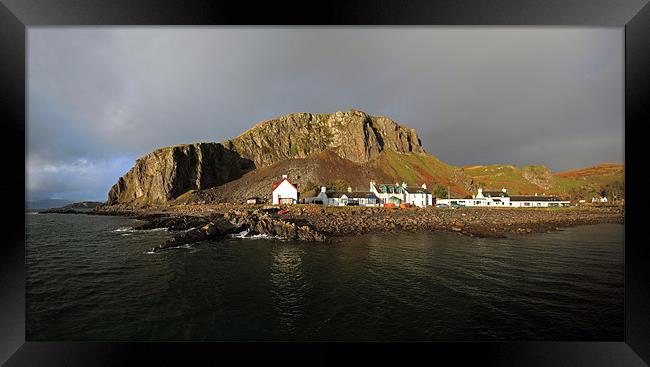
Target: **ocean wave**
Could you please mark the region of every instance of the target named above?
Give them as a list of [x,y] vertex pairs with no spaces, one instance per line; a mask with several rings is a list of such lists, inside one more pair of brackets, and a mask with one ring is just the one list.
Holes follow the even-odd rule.
[[153,232],[164,231],[168,231],[168,228],[162,227],[164,228],[156,228],[144,230],[136,230],[134,231],[143,232]]
[[230,235],[231,238],[254,239],[283,239],[282,237],[278,236],[273,236],[265,234],[260,234],[250,235],[250,230],[246,229],[244,231]]
[[[179,249],[192,249],[194,248],[190,245],[192,244],[190,244],[179,245],[181,246],[170,247],[164,248],[165,252],[166,250]],[[164,251],[157,252],[151,251],[145,251],[144,254],[157,254]]]
[[168,228],[158,228],[139,230],[140,229],[135,229],[132,227],[122,227],[112,230],[112,232],[125,232],[134,233],[147,232],[151,232],[168,231]]
[[230,238],[246,238],[246,236],[251,232],[247,229],[246,229],[241,232],[229,235],[232,237]]
[[38,212],[27,212],[28,215],[37,215],[41,213]]

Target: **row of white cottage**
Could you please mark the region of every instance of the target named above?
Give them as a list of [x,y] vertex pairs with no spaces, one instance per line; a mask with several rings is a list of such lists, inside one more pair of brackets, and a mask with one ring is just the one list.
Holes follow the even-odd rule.
[[[484,191],[479,188],[477,194],[471,198],[458,198],[438,199],[434,200],[433,196],[424,183],[419,187],[409,187],[406,183],[384,184],[378,184],[374,181],[370,181],[369,191],[354,191],[349,187],[345,192],[335,191],[328,191],[324,186],[316,197],[305,198],[304,202],[308,203],[335,206],[357,205],[362,206],[399,206],[403,204],[420,207],[428,207],[433,205],[466,206],[493,207],[552,207],[569,206],[570,202],[554,196],[540,196],[508,195],[506,188],[499,191]],[[284,174],[282,180],[273,185],[272,204],[293,204],[298,203],[298,189]]]
[[554,196],[522,195],[509,195],[505,188],[500,191],[484,191],[479,188],[477,195],[470,198],[436,199],[436,204],[445,204],[451,206],[470,206],[513,207],[551,207],[570,206],[570,201]]
[[304,199],[306,203],[310,203],[334,206],[356,205],[363,206],[399,206],[403,204],[407,204],[411,206],[426,207],[433,205],[433,197],[424,184],[419,187],[409,187],[406,183],[384,184],[376,184],[375,181],[370,181],[369,191],[353,191],[349,186],[345,192],[327,191],[325,187],[321,187],[321,190],[316,197]]
[[[376,184],[375,181],[370,181],[369,191],[353,191],[351,187],[347,187],[347,191],[327,191],[326,187],[321,187],[321,190],[316,197],[305,198],[304,203],[318,204],[330,206],[344,206],[348,205],[371,206],[398,206],[402,204],[407,204],[420,207],[433,206],[433,197],[424,184],[419,187],[408,187],[406,183],[384,184]],[[290,204],[298,202],[298,193],[297,186],[292,183],[284,174],[282,180],[274,184],[273,189],[272,199],[273,204]]]

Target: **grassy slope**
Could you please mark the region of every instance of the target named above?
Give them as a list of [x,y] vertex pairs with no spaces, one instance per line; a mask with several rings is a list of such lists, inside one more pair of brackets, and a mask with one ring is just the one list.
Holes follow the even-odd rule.
[[468,186],[471,180],[455,167],[447,164],[432,155],[426,154],[404,154],[395,152],[390,150],[385,150],[380,156],[375,164],[377,170],[399,182],[405,181],[410,185],[420,185],[425,182],[430,189],[434,189],[437,184],[441,185],[450,190],[452,194],[459,195],[465,195],[469,194]]
[[554,174],[554,177],[557,190],[569,193],[582,192],[585,196],[589,196],[599,192],[602,188],[609,187],[613,187],[618,188],[618,193],[622,192],[624,185],[624,164],[617,164],[605,163],[595,166],[562,172]]
[[[380,182],[406,182],[411,186],[418,186],[425,182],[432,191],[438,185],[448,188],[453,196],[463,196],[477,193],[475,189],[479,186],[489,189],[507,188],[511,194],[529,194],[540,193],[566,195],[576,188],[589,195],[597,192],[605,185],[615,182],[622,182],[623,174],[623,166],[611,167],[592,167],[585,169],[552,174],[544,166],[530,166],[519,168],[512,165],[499,165],[456,167],[448,164],[429,154],[401,153],[386,149],[375,161],[368,164],[358,164],[342,158],[330,151],[324,151],[305,158],[287,160],[249,172],[240,179],[206,191],[215,200],[241,200],[250,196],[270,197],[270,186],[283,174],[289,174],[290,178],[302,189],[308,182],[319,186],[338,179],[346,180],[355,190],[366,190],[370,179]],[[197,197],[193,195],[182,195],[180,202]]]
[[[543,193],[548,190],[524,178],[524,169],[511,165],[494,164],[496,165],[463,167],[463,171],[469,176],[473,178],[476,184],[484,188],[498,190],[505,188],[512,194],[526,194]],[[538,166],[529,166],[528,169],[535,172],[546,169]]]
[[597,193],[603,188],[609,185],[617,185],[622,186],[624,181],[624,164],[602,164],[597,166],[563,172],[553,174],[550,176],[546,176],[548,185],[539,185],[524,177],[525,170],[537,177],[544,177],[546,169],[542,166],[528,166],[521,168],[511,165],[495,165],[486,166],[471,166],[463,168],[464,172],[473,178],[477,184],[492,189],[507,188],[511,194],[524,194],[541,193],[563,195],[572,195],[578,193],[589,196]]

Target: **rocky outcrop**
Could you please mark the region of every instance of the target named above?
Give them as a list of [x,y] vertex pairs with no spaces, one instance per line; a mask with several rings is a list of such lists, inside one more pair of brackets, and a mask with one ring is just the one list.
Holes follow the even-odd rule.
[[[153,253],[169,249],[187,245],[205,240],[222,238],[230,234],[245,232],[246,236],[263,235],[285,240],[297,240],[313,242],[320,242],[325,241],[326,237],[307,225],[301,225],[274,217],[268,212],[261,210],[248,211],[244,210],[232,210],[222,215],[217,215],[210,218],[202,217],[160,217],[150,218],[147,223],[133,228],[136,229],[167,228],[171,230],[186,230],[152,249]],[[198,228],[187,226],[199,224]]]
[[548,168],[541,166],[526,166],[522,168],[522,177],[528,181],[544,189],[550,189],[554,183],[553,176]]
[[246,172],[280,162],[290,158],[302,158],[325,150],[332,151],[340,157],[358,163],[373,160],[383,151],[388,149],[401,153],[425,153],[420,140],[415,130],[400,125],[388,118],[371,116],[361,111],[352,110],[330,114],[296,113],[260,123],[236,138],[220,143],[200,143],[176,146],[159,149],[137,160],[135,166],[113,186],[108,194],[107,205],[126,204],[144,205],[168,202],[191,190],[201,190],[215,187],[239,178]]
[[293,222],[286,221],[272,217],[270,214],[260,210],[248,211],[233,210],[224,214],[224,218],[238,228],[245,228],[249,235],[264,235],[289,240],[296,240],[321,242],[325,240],[325,236],[321,234],[307,225],[300,225]]
[[402,153],[425,153],[416,131],[398,124],[389,118],[373,116],[359,110],[352,110],[347,112],[338,112],[331,114],[296,113],[260,123],[234,139],[223,142],[224,145],[251,160],[259,167],[264,167],[289,158],[304,158],[327,149],[333,151],[340,157],[358,163],[367,162],[377,157],[383,150],[388,149]]
[[122,203],[142,204],[163,203],[176,198],[189,190],[203,189],[217,186],[241,177],[244,173],[255,168],[253,162],[226,148],[220,143],[197,143],[159,149],[137,160],[135,166],[114,185],[109,191],[107,204],[112,205]]
[[157,246],[152,249],[153,252],[158,252],[170,249],[209,239],[221,238],[226,236],[229,234],[235,232],[240,229],[234,226],[222,217],[218,217],[199,228],[192,228],[187,231],[173,237],[162,244]]

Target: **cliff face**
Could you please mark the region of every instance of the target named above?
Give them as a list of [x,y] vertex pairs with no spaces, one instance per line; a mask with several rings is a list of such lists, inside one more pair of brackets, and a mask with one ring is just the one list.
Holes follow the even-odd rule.
[[528,181],[542,188],[547,190],[551,188],[554,183],[553,176],[550,170],[543,166],[525,166],[522,170],[522,177]]
[[159,149],[137,160],[135,166],[112,187],[108,195],[108,204],[132,203],[136,204],[163,203],[176,198],[189,190],[215,187],[239,178],[248,171],[267,166],[292,158],[302,158],[327,150],[335,152],[338,156],[356,163],[368,162],[377,158],[385,149],[400,153],[425,153],[416,131],[398,124],[389,118],[372,116],[360,111],[353,110],[331,114],[297,113],[262,122],[235,138],[221,143],[200,143],[170,147]]
[[154,203],[162,203],[175,198],[191,189],[204,189],[220,185],[240,177],[246,172],[254,168],[253,162],[240,156],[219,143],[198,143],[159,149],[137,160],[135,166],[112,187],[108,194],[108,204],[131,203],[139,204]]
[[257,167],[267,166],[289,158],[305,158],[312,154],[327,150],[335,152],[339,157],[359,163],[368,162],[378,157],[381,152],[387,149],[402,153],[424,153],[420,140],[415,130],[400,125],[388,118],[371,116],[361,111],[352,110],[347,112],[337,112],[333,114],[317,114],[301,113],[293,114],[260,123],[236,138],[223,142],[224,145],[253,161]]

